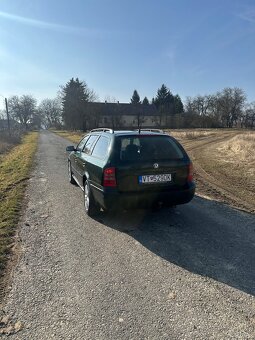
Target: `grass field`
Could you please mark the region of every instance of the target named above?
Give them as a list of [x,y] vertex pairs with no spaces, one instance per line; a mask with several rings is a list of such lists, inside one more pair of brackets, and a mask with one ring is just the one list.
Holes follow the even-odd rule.
[[0,156],[0,273],[4,268],[11,248],[13,243],[13,238],[20,214],[22,206],[22,200],[26,184],[33,162],[33,160],[37,145],[38,133],[36,132],[31,132],[23,136],[20,144],[14,147],[8,152]]
[[[251,131],[232,129],[182,129],[178,130],[166,130],[166,132],[175,137],[185,148],[193,161],[195,173],[195,178],[197,186],[197,193],[203,196],[223,202],[240,209],[250,212],[255,212],[255,131]],[[77,144],[84,134],[84,132],[54,131],[58,134]]]
[[84,132],[76,131],[57,130],[50,130],[58,135],[65,138],[69,140],[73,143],[75,143],[77,144],[85,134]]
[[250,212],[255,212],[255,152],[255,131],[251,131],[230,129],[214,129],[216,130],[180,131],[172,131],[171,134],[184,145],[185,149],[187,150],[193,161],[195,170],[195,177],[197,184],[197,192],[202,195],[227,203],[237,208]]

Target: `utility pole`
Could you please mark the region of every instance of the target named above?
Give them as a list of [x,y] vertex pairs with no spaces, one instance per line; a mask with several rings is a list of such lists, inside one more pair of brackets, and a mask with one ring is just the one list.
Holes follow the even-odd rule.
[[7,117],[7,121],[8,127],[9,137],[11,135],[10,126],[10,121],[9,117],[8,104],[7,98],[5,98],[6,111]]

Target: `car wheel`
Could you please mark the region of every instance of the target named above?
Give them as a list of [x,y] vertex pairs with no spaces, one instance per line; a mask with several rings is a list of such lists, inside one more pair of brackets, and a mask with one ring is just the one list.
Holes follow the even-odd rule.
[[88,182],[87,179],[84,185],[84,205],[85,211],[88,216],[92,217],[98,214],[100,210],[99,206],[98,205],[95,201]]
[[74,180],[71,166],[71,162],[69,160],[68,162],[68,178],[70,183],[72,184],[76,184],[76,181]]

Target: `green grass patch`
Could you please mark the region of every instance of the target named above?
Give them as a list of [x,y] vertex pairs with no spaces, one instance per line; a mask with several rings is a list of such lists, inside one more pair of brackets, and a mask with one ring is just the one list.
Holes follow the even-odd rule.
[[19,219],[22,206],[22,200],[26,184],[33,161],[34,156],[37,146],[38,132],[30,132],[23,137],[20,144],[13,148],[7,154],[0,156],[0,272],[3,270],[6,264],[10,246],[14,240],[12,240]]
[[58,135],[65,138],[69,140],[73,143],[78,143],[86,133],[81,131],[76,131],[58,130],[50,130]]

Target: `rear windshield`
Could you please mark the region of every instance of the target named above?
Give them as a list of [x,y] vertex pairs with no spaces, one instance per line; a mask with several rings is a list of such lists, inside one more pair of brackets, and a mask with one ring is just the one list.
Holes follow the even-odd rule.
[[181,149],[174,140],[169,137],[165,136],[144,136],[130,136],[120,137],[120,147],[119,145],[120,159],[123,161],[141,161],[160,160],[179,159],[183,159],[184,157],[183,151]]

